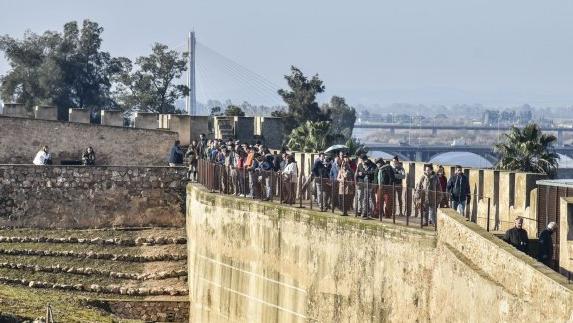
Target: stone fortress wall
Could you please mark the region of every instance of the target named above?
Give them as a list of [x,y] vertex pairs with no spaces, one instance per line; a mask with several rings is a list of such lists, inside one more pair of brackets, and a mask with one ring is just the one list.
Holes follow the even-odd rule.
[[50,166],[18,165],[0,165],[0,226],[10,226],[44,228],[94,228],[122,226],[184,226],[186,172],[186,167],[108,166]]
[[95,125],[79,123],[0,116],[0,164],[31,164],[35,155],[43,145],[48,145],[54,159],[55,164],[59,164],[60,160],[67,159],[79,160],[83,151],[89,146],[93,147],[96,154],[96,165],[144,165],[149,166],[166,165],[170,148],[178,137],[177,133],[163,130],[154,130],[129,128]]
[[187,193],[188,262],[196,265],[189,271],[190,313],[193,320],[204,322],[304,321],[337,322],[389,321],[394,322],[462,322],[565,321],[573,319],[573,292],[564,277],[516,250],[476,225],[466,221],[450,209],[439,210],[437,232],[384,223],[359,221],[355,219],[268,203],[235,198],[207,192],[200,187],[190,184]]

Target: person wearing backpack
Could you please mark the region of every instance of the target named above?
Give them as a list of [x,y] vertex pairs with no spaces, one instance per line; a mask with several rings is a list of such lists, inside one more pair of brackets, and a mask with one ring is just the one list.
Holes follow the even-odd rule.
[[395,180],[394,172],[391,165],[383,160],[383,158],[376,159],[376,164],[378,168],[377,177],[377,183],[380,187],[379,191],[382,195],[378,202],[384,205],[379,205],[383,210],[384,217],[391,218],[393,213],[393,188]]

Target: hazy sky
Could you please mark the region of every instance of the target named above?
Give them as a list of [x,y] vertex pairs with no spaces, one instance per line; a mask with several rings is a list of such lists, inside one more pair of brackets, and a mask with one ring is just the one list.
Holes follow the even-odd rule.
[[[94,0],[90,1],[0,0],[0,33],[20,37],[26,29],[42,33],[45,29],[59,30],[66,21],[90,18],[104,26],[104,47],[115,56],[134,57],[148,53],[152,42],[161,42],[172,46],[182,44],[186,33],[194,27],[199,41],[267,78],[275,84],[284,85],[282,75],[288,72],[290,64],[298,66],[307,74],[319,73],[327,88],[327,95],[344,95],[353,104],[405,102],[416,103],[446,103],[522,104],[527,102],[539,105],[570,105],[573,99],[573,0],[540,1],[536,0],[437,0],[367,1],[299,0],[280,1],[266,0],[202,0],[176,1]],[[4,73],[8,67],[3,58],[0,62],[0,73]]]

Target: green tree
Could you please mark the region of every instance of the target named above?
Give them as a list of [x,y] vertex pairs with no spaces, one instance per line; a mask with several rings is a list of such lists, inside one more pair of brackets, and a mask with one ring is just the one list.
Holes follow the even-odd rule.
[[553,145],[556,140],[556,136],[542,133],[537,124],[528,124],[522,129],[513,126],[510,131],[504,135],[504,141],[495,145],[495,151],[501,156],[496,166],[498,169],[539,173],[544,173],[551,176],[554,175],[558,164],[558,155],[554,152]]
[[351,107],[346,103],[344,98],[336,96],[333,96],[331,99],[330,104],[325,104],[322,109],[331,121],[332,132],[340,134],[346,138],[347,140],[351,138],[354,126],[356,119],[356,113],[355,109]]
[[285,132],[288,133],[293,129],[301,125],[307,121],[326,121],[328,117],[323,114],[316,100],[317,94],[324,92],[325,88],[322,81],[316,74],[310,79],[305,76],[298,68],[291,66],[291,75],[284,75],[290,90],[281,89],[277,92],[283,99],[288,106],[288,111],[279,111],[273,112],[273,116],[284,117],[285,128]]
[[6,35],[0,38],[0,50],[3,51],[11,67],[7,74],[1,78],[1,96],[4,101],[24,103],[28,108],[40,104],[48,104],[57,106],[59,119],[66,119],[68,108],[72,107],[87,108],[93,110],[117,106],[111,94],[115,78],[122,73],[124,66],[129,60],[125,58],[114,58],[107,52],[101,50],[103,28],[96,23],[85,19],[80,29],[78,23],[74,21],[65,24],[63,32],[46,31],[41,36],[27,31],[22,40],[17,40]]
[[121,79],[123,85],[121,89],[121,101],[124,109],[135,108],[141,111],[163,113],[172,113],[176,112],[175,101],[188,95],[189,89],[186,85],[180,84],[176,84],[176,80],[180,78],[187,69],[186,53],[181,54],[173,50],[169,50],[168,46],[157,43],[152,47],[152,53],[148,56],[143,56],[136,59],[135,64],[138,68],[133,71],[131,65],[127,68]]
[[245,116],[245,112],[239,107],[234,105],[230,105],[226,108],[225,112],[225,116]]
[[330,146],[337,143],[343,143],[344,139],[341,135],[333,132],[329,122],[327,121],[307,121],[293,130],[289,136],[287,146],[292,150],[306,152],[316,152],[323,151]]
[[368,153],[368,149],[365,145],[365,144],[361,143],[359,139],[355,138],[352,137],[347,140],[345,144],[348,148],[348,151],[349,155],[354,156],[361,156],[359,155],[364,154]]

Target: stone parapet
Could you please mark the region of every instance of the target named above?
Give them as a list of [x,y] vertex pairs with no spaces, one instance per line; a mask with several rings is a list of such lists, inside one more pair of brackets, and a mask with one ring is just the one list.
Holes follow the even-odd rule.
[[119,110],[102,110],[100,111],[101,121],[101,125],[110,126],[122,127],[124,126],[124,122],[123,111]]
[[135,128],[148,129],[156,129],[160,128],[159,123],[159,113],[137,112],[135,113],[134,126]]
[[69,108],[69,122],[81,123],[88,124],[91,122],[90,111],[86,109],[73,108]]
[[34,115],[35,119],[48,120],[58,120],[58,111],[57,107],[53,106],[37,106],[35,107],[34,108]]

